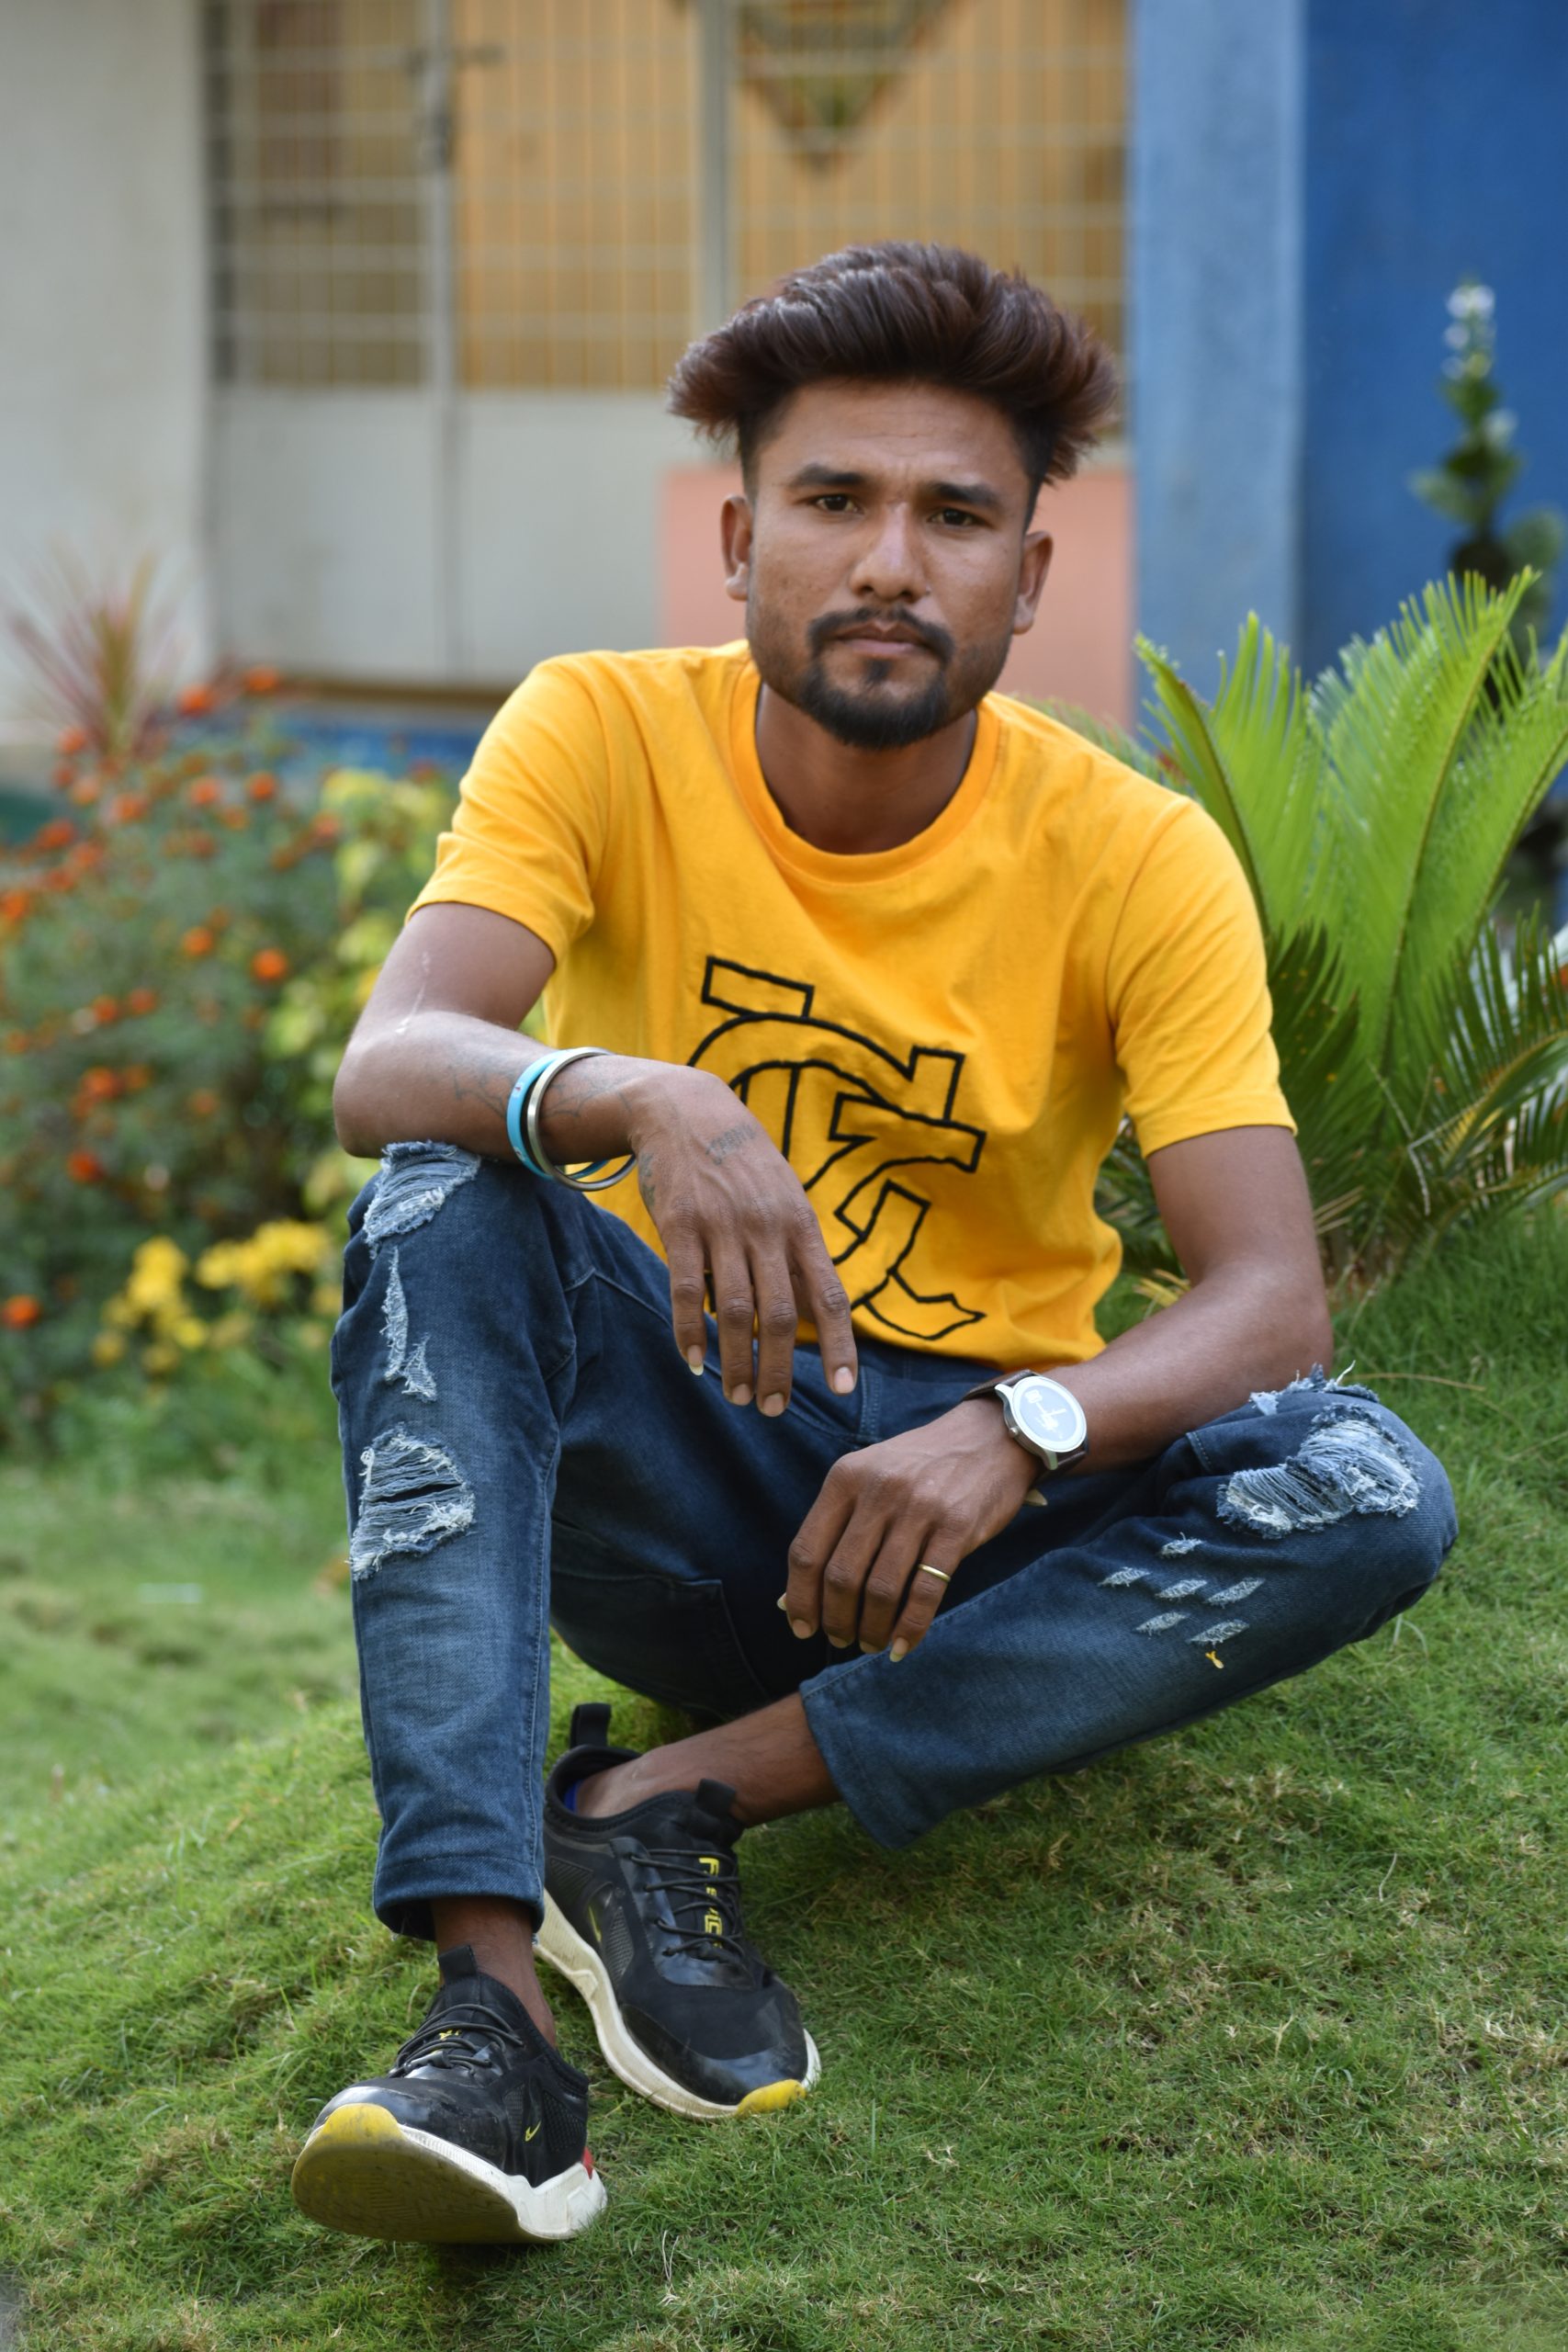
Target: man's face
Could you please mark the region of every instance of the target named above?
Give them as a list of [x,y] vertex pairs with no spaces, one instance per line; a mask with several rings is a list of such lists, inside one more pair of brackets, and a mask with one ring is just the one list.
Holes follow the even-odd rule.
[[750,496],[728,501],[724,520],[728,594],[746,602],[749,643],[763,684],[851,747],[876,751],[909,746],[965,715],[998,680],[1013,636],[1031,626],[1050,553],[1050,539],[1030,531],[1030,485],[1009,420],[984,400],[933,385],[846,382],[808,386],[793,396],[758,453]]

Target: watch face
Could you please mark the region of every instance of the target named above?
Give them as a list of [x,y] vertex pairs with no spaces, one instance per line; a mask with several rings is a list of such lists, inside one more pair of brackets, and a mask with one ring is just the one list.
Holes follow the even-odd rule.
[[1011,1385],[1008,1394],[1021,1430],[1031,1442],[1057,1456],[1070,1452],[1081,1444],[1087,1432],[1086,1418],[1078,1400],[1061,1385],[1041,1375]]

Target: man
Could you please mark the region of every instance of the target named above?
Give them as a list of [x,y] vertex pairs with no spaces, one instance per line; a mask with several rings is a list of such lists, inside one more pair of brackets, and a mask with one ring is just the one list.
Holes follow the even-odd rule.
[[[443,1980],[426,2021],[389,2067],[329,2102],[298,2160],[296,2198],[328,2224],[384,2237],[553,2239],[584,2226],[604,2198],[586,2145],[587,2083],[558,2056],[534,1948],[585,1995],[609,2065],[674,2112],[712,2120],[771,2109],[810,2089],[819,2064],[795,2002],[745,1937],[734,1849],[745,1826],[840,1800],[885,1846],[905,1845],[952,1810],[1204,1714],[1366,1635],[1429,1585],[1456,1532],[1442,1469],[1370,1393],[1325,1382],[1331,1340],[1308,1195],[1278,1079],[1257,920],[1235,859],[1202,812],[991,688],[1042,594],[1052,543],[1032,519],[1041,485],[1069,475],[1109,408],[1111,371],[1090,334],[1027,284],[951,250],[888,243],[818,262],[687,352],[672,383],[675,412],[739,442],[745,489],[723,508],[724,562],[750,648],[564,659],[536,668],[480,745],[434,874],[384,970],[341,1069],[336,1115],[346,1147],[384,1159],[354,1211],[334,1372],[344,1424],[365,1724],[383,1826],[374,1903],[391,1929],[435,1940]],[[1123,1112],[1133,1118],[1189,1290],[1105,1348],[1092,1319],[1118,1262],[1092,1187]],[[699,1713],[709,1727],[644,1755],[611,1744],[607,1707],[585,1707],[544,1792],[548,1623],[612,1679]],[[553,1049],[518,1034],[542,994]]]

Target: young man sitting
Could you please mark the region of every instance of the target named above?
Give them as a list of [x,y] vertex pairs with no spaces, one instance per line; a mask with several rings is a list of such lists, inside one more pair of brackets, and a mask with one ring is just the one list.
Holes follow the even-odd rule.
[[[1258,921],[1236,860],[1202,811],[992,688],[1042,595],[1052,544],[1033,520],[1038,491],[1073,472],[1112,397],[1104,351],[1040,291],[947,248],[852,248],[806,269],[687,352],[672,381],[675,413],[738,440],[745,485],[722,512],[728,592],[747,608],[744,645],[546,662],[505,706],[478,751],[451,832],[344,1057],[336,1102],[344,1144],[382,1162],[354,1210],[334,1368],[345,1449],[365,1725],[382,1828],[374,1905],[389,1928],[435,1941],[442,1980],[426,2020],[389,2067],[330,2101],[298,2159],[295,2196],[321,2222],[380,2237],[559,2238],[587,2224],[604,2199],[586,2143],[587,2082],[558,2056],[535,1948],[586,1996],[608,2064],[676,2114],[719,2119],[774,2108],[811,2088],[819,2062],[795,2000],[745,1936],[734,1850],[746,1826],[840,1801],[881,1845],[901,1848],[952,1811],[1198,1718],[1365,1637],[1428,1587],[1456,1532],[1441,1467],[1370,1392],[1325,1383],[1331,1341],[1309,1198],[1278,1080]],[[1094,1207],[1095,1174],[1126,1114],[1190,1288],[1106,1347],[1093,1323],[1119,1250]],[[711,1727],[645,1754],[611,1744],[607,1707],[579,1708],[569,1749],[544,1787],[549,1627],[613,1681],[699,1714]],[[542,995],[553,1050],[518,1034]]]

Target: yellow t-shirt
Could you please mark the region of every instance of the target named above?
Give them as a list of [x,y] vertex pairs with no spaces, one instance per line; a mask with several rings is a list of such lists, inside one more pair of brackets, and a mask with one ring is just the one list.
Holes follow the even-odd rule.
[[[479,744],[432,879],[415,904],[457,901],[496,910],[536,932],[557,960],[544,1002],[551,1040],[713,1069],[734,1087],[780,1146],[805,1185],[864,1334],[1010,1368],[1083,1360],[1100,1349],[1092,1312],[1120,1265],[1120,1240],[1093,1210],[1095,1177],[1125,1112],[1145,1152],[1230,1125],[1292,1124],[1279,1087],[1259,926],[1242,870],[1219,829],[1195,804],[1128,769],[1050,718],[998,695],[983,701],[965,776],[934,823],[904,845],[858,855],[827,854],[789,831],[767,788],[754,747],[758,673],[742,643],[720,649],[571,656],[542,662],[507,702]],[[600,1200],[657,1250],[658,1235],[630,1180]]]

